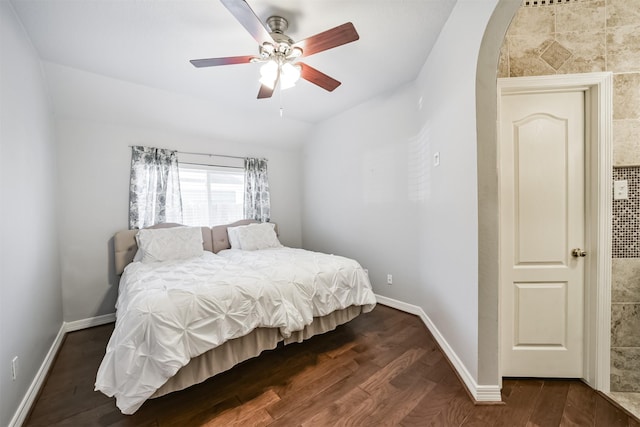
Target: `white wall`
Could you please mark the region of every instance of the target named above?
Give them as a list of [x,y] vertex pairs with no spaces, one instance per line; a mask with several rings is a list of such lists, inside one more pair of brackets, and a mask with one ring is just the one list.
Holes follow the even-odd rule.
[[[9,3],[0,0],[0,94],[0,197],[0,425],[8,425],[35,376],[62,325],[62,309],[56,223],[56,157],[52,117],[39,59]],[[12,381],[10,368],[12,359],[16,354],[19,358],[17,381]]]
[[417,80],[425,104],[420,116],[421,126],[429,136],[431,151],[440,153],[441,166],[432,169],[432,195],[423,206],[421,235],[422,277],[427,296],[420,304],[446,339],[472,376],[478,379],[478,231],[476,101],[476,69],[481,41],[487,24],[496,5],[497,0],[459,0]]
[[[420,306],[442,334],[473,379],[478,379],[478,233],[475,82],[478,53],[484,31],[497,0],[459,0],[414,85],[407,86],[387,97],[379,97],[322,123],[304,150],[303,247],[353,256],[369,269],[375,292],[379,294]],[[394,285],[386,286],[386,273],[393,273]],[[440,166],[433,167],[433,154],[440,153]]]
[[[303,196],[303,247],[355,258],[368,270],[375,292],[405,301],[412,301],[417,290],[419,265],[418,242],[415,235],[418,221],[420,181],[422,173],[418,157],[420,148],[417,136],[417,108],[414,85],[407,85],[392,93],[372,100],[318,125],[303,150],[304,181]],[[393,274],[394,284],[389,287],[386,283],[387,274]]]
[[112,241],[113,233],[128,228],[128,206],[130,159],[130,145],[142,145],[175,149],[181,151],[232,155],[265,157],[269,159],[269,181],[271,189],[271,220],[279,224],[280,238],[284,244],[296,247],[301,245],[301,216],[299,150],[288,148],[272,148],[263,145],[219,140],[172,130],[164,130],[159,126],[149,128],[101,122],[84,119],[60,119],[56,120],[58,149],[61,261],[65,322],[83,319],[114,312],[118,279],[113,272]]

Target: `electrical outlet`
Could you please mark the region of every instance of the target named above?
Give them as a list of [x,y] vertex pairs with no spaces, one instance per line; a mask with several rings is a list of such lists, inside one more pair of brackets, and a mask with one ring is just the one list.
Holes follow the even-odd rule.
[[12,380],[16,381],[18,374],[18,356],[16,356],[12,359],[11,363],[12,375]]
[[387,277],[387,283],[388,285],[392,285],[393,281],[392,275],[390,274],[388,274]]

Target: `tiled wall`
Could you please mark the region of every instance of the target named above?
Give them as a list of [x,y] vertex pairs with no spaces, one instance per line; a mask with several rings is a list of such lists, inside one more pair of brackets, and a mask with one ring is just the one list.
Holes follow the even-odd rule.
[[611,391],[640,391],[640,258],[615,258],[612,264],[613,277],[612,284],[612,312],[611,363]]
[[522,6],[511,24],[502,48],[499,66],[499,77],[510,77],[610,71],[614,73],[614,162],[615,166],[640,165],[640,76],[640,0],[584,0],[559,3],[547,0],[544,6]]
[[614,234],[612,238],[614,253],[612,276],[612,308],[611,391],[640,391],[640,246],[638,233],[640,209],[640,185],[637,181],[640,177],[640,0],[525,0],[512,22],[502,47],[498,72],[500,77],[509,77],[611,71],[614,75],[613,123],[614,143],[614,179],[630,179],[630,201],[614,201]]
[[[613,200],[612,218],[613,216],[612,229],[613,234],[612,245],[612,252],[613,258],[640,258],[640,167],[622,167],[613,169],[613,181],[626,181],[628,186],[628,199]],[[640,329],[637,334],[640,335]],[[640,134],[636,137],[640,138]]]
[[622,167],[613,169],[613,180],[624,180],[628,181],[629,199],[613,200],[613,233],[612,250],[614,258],[612,265],[612,317],[611,358],[611,391],[640,391],[640,167]]

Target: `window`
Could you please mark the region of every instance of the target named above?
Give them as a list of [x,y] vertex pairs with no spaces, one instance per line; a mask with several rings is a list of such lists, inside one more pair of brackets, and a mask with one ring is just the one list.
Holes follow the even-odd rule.
[[242,219],[244,215],[244,172],[242,168],[184,164],[179,165],[179,170],[183,215],[183,224],[191,226],[212,226],[230,223]]

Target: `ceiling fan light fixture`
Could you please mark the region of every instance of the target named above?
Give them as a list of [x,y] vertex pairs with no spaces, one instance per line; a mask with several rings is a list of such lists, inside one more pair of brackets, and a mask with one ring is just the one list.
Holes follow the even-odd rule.
[[260,74],[262,78],[268,79],[275,80],[278,73],[278,64],[273,60],[267,60],[260,68]]
[[297,58],[301,56],[303,54],[303,50],[299,47],[292,47],[288,57],[291,58]]
[[281,54],[285,56],[286,56],[290,53],[291,49],[290,44],[286,42],[281,42],[280,44],[279,42],[276,48],[276,51]]
[[262,77],[259,79],[259,83],[262,85],[267,87],[272,90],[274,89],[276,81],[274,77],[274,79],[264,78],[266,77]]
[[281,76],[280,74],[281,82],[281,88],[286,89],[295,86],[295,83],[300,79],[301,73],[301,67],[298,65],[287,62],[281,66]]
[[258,81],[263,85],[268,87],[273,90],[279,71],[279,67],[276,61],[272,60],[269,60],[260,67],[260,71],[261,77]]
[[272,43],[266,42],[260,46],[260,54],[263,58],[267,58],[271,56],[274,52],[275,51],[275,47]]

